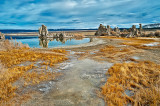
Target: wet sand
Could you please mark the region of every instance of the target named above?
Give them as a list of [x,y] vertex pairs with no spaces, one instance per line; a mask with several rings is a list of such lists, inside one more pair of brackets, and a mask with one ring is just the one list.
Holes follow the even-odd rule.
[[106,75],[105,77],[106,70],[112,66],[114,64],[106,62],[100,63],[90,59],[79,60],[78,61],[76,56],[71,56],[69,61],[62,63],[60,69],[63,74],[63,76],[59,78],[55,83],[54,81],[54,88],[50,90],[50,91],[46,93],[45,91],[42,93],[37,97],[35,97],[25,104],[22,104],[26,106],[33,105],[31,106],[41,105],[45,105],[63,106],[103,106],[106,104],[105,103],[101,97],[100,99],[97,95],[97,91],[99,91],[101,85],[102,86],[106,80]]

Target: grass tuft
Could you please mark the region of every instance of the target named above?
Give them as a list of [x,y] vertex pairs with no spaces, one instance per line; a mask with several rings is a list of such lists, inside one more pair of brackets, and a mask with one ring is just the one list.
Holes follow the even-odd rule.
[[[107,73],[107,75],[110,75],[106,83],[102,88],[101,94],[103,95],[104,99],[109,106],[115,105],[122,106],[127,104],[138,105],[159,105],[160,103],[160,65],[154,63],[149,61],[142,61],[144,62],[134,63],[120,63],[116,64],[109,69]],[[129,90],[130,92],[130,94],[128,94],[124,91]]]
[[[0,60],[2,65],[0,66],[2,67],[0,73],[0,105],[5,105],[11,103],[12,99],[14,99],[15,96],[16,98],[17,93],[16,93],[20,86],[22,89],[23,87],[25,88],[26,86],[38,84],[43,81],[48,81],[53,79],[60,74],[49,71],[48,67],[52,67],[56,65],[55,64],[62,62],[68,59],[67,56],[66,58],[67,53],[65,50],[59,49],[51,50],[48,52],[47,53],[45,52],[34,51],[29,48],[22,46],[24,47],[17,47],[19,48],[12,46],[14,47],[8,47],[8,49],[1,51],[0,52]],[[41,66],[38,67],[34,65],[39,61],[41,61],[44,63],[43,66],[47,67],[41,71],[39,71]],[[24,63],[26,62],[30,63],[28,64]],[[6,42],[10,43],[7,41],[6,41]],[[18,83],[20,84],[15,84]]]

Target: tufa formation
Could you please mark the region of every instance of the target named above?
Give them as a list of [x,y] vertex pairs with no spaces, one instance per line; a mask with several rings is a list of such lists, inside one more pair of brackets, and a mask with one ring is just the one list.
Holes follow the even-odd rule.
[[95,35],[100,36],[106,33],[107,33],[107,28],[103,25],[101,23],[98,29],[95,34]]
[[107,36],[105,35],[110,36],[111,34],[111,30],[112,30],[108,24],[106,29],[106,26],[105,26],[101,24],[100,25],[98,29],[95,34],[97,36]]
[[42,25],[39,29],[39,37],[47,37],[48,35],[48,31],[46,26],[44,25]]
[[0,40],[4,40],[5,39],[5,35],[4,34],[0,32]]
[[121,32],[120,29],[117,27],[115,27],[113,31],[112,29],[108,24],[106,29],[106,26],[105,26],[101,24],[100,25],[98,29],[95,34],[95,35],[100,36],[110,36],[125,37],[140,37],[141,36],[142,38],[143,34],[143,31],[142,24],[139,24],[139,28],[137,30],[136,25],[131,25],[133,26],[129,29],[123,29]]

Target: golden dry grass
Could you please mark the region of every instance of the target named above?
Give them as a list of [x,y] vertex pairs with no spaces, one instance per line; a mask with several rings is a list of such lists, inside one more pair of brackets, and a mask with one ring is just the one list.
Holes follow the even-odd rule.
[[74,36],[74,37],[76,40],[80,40],[84,38],[85,36],[84,35],[79,33],[75,33]]
[[[57,54],[47,53],[47,56],[45,53],[41,53],[31,50],[27,48],[21,48],[19,49],[13,49],[5,51],[0,51],[0,59],[1,63],[7,67],[13,67],[11,66],[19,64],[26,61],[36,62],[35,61],[41,60],[46,61],[44,62],[51,66],[54,66],[54,64],[65,60],[68,58],[65,58],[65,56]],[[67,53],[63,50],[52,50],[53,52],[62,53]]]
[[[43,52],[34,51],[28,48],[23,46],[23,47],[18,46],[18,48],[14,46],[12,46],[10,42],[7,41],[8,46],[7,50],[6,48],[1,51],[0,52],[0,61],[2,65],[1,64],[0,79],[0,105],[5,105],[5,103],[9,103],[10,100],[16,96],[16,92],[19,86],[25,86],[23,87],[30,85],[38,84],[43,81],[47,81],[53,79],[57,76],[61,74],[58,73],[55,73],[48,70],[48,67],[52,67],[56,64],[60,62],[62,62],[68,59],[66,56],[67,52],[65,50],[59,49],[55,49],[51,50],[47,53]],[[43,70],[39,71],[40,70],[38,69],[42,67],[37,67],[34,65],[37,61],[41,61],[43,62],[42,65],[46,67]],[[22,85],[15,86],[14,84],[18,81],[21,81]],[[25,62],[29,62],[29,65],[19,66],[21,64],[25,64]]]
[[7,69],[2,72],[1,71],[0,80],[0,101],[1,99],[0,104],[1,104],[5,103],[15,96],[16,94],[15,92],[17,88],[18,87],[11,85],[21,77],[24,75],[25,71],[26,71],[33,68],[33,65],[28,65],[30,66],[22,67],[16,67],[11,69]]
[[17,42],[15,39],[15,41],[11,40],[12,41],[6,40],[2,42],[0,42],[0,50],[8,50],[18,48],[29,48],[29,46],[27,45],[22,44],[21,42]]
[[[155,39],[149,39],[146,37],[131,38],[127,38],[112,36],[100,36],[100,38],[115,39],[122,40],[123,42],[119,44],[122,45],[127,45],[132,46],[139,49],[146,49],[159,48],[160,47],[160,41],[156,41]],[[145,44],[147,44],[154,43],[155,42],[159,43],[158,45],[154,46],[145,46]]]
[[138,38],[130,38],[126,39],[121,39],[123,40],[127,40],[124,42],[120,44],[125,45],[127,45],[135,47],[139,49],[145,49],[158,48],[160,47],[160,45],[154,46],[150,46],[152,47],[148,46],[145,46],[145,44],[150,44],[155,42],[160,43],[159,41],[155,41],[154,39],[150,39],[140,38],[136,39]]
[[76,53],[74,54],[79,56],[78,60],[79,59],[82,59],[90,57],[91,58],[95,60],[102,61],[106,61],[114,63],[121,61],[137,61],[133,59],[130,57],[137,53],[141,53],[145,51],[138,49],[134,47],[128,46],[117,46],[107,45],[103,47],[102,47],[97,51],[93,52],[91,51],[87,51],[80,53]]
[[[118,63],[111,67],[106,74],[110,76],[107,80],[106,84],[103,87],[102,85],[102,89],[101,94],[103,94],[104,99],[109,106],[122,106],[127,104],[131,104],[135,106],[151,105],[156,106],[160,105],[160,65],[156,64],[152,62],[146,61],[142,61],[144,62],[134,63]],[[128,96],[125,92],[126,90],[130,90],[133,94],[134,95]]]
[[120,37],[114,36],[97,36],[97,38],[105,38],[112,39],[113,38],[118,39]]
[[133,55],[135,53],[139,53],[144,51],[138,50],[137,49],[133,47],[128,47],[126,46],[122,47],[124,46],[117,47],[109,45],[108,45],[102,48],[97,52],[94,53],[97,53],[92,56],[92,57],[99,60],[106,60],[110,62],[114,62],[123,60],[124,61],[128,60],[132,54]]

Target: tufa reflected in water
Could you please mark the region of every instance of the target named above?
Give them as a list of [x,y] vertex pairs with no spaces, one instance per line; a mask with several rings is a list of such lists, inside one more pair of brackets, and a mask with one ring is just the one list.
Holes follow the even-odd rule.
[[[48,45],[50,41],[52,41],[56,40],[57,42],[61,42],[63,44],[67,43],[65,42],[69,40],[71,41],[72,39],[79,40],[83,40],[83,38],[64,38],[66,37],[55,38],[41,37],[39,37],[39,44],[41,47],[48,48]],[[90,38],[89,42],[92,42],[93,40],[93,38]]]
[[71,37],[54,38],[52,37],[40,37],[24,36],[12,36],[13,39],[11,39],[11,36],[6,36],[4,37],[10,41],[17,42],[21,42],[23,44],[27,45],[32,48],[41,48],[45,47],[46,48],[61,47],[74,45],[78,45],[86,43],[92,42],[94,38],[85,38],[81,39],[83,38]]

